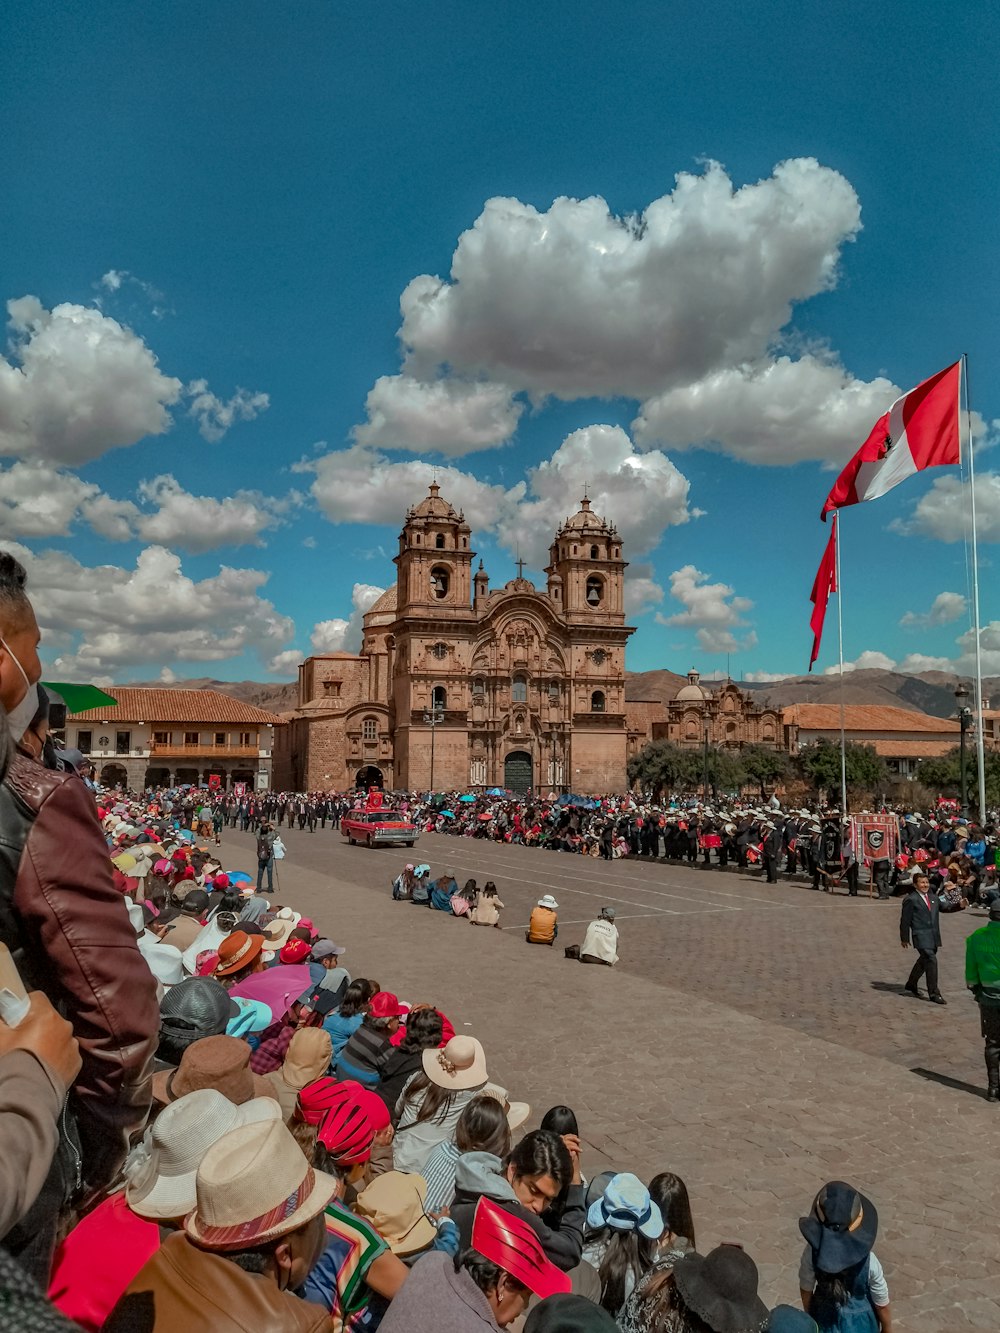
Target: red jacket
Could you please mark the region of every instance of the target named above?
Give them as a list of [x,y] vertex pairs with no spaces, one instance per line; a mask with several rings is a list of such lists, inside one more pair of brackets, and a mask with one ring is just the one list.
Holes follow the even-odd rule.
[[155,981],[140,951],[121,895],[113,887],[110,861],[91,793],[77,775],[50,770],[17,753],[3,781],[20,812],[30,821],[16,876],[12,904],[0,903],[0,934],[17,953],[18,966],[29,989],[42,989],[72,1024],[84,1064],[70,1094],[83,1148],[83,1180],[89,1192],[108,1186],[120,1168],[132,1137],[143,1128],[150,1108],[152,1061],[158,1040],[159,1016]]

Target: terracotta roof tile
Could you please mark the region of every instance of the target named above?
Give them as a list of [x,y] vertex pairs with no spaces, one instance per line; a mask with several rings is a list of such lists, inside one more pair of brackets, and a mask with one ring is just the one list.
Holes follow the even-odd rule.
[[[959,726],[956,719],[946,719],[897,707],[870,705],[846,705],[844,709],[846,730],[853,732],[862,731],[886,731],[958,734]],[[800,703],[784,708],[784,722],[798,725],[800,729],[840,731],[840,706],[835,704],[820,704]]]
[[70,715],[76,720],[98,720],[138,722],[203,723],[249,723],[272,724],[282,722],[278,715],[216,691],[111,686],[107,691],[119,702],[116,708],[107,706]]
[[870,742],[877,754],[886,758],[911,759],[918,759],[944,756],[955,748],[955,739],[944,739],[908,740],[876,739]]

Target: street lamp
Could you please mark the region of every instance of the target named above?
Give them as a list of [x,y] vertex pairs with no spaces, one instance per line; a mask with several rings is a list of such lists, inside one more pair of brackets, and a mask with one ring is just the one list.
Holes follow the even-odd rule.
[[966,733],[972,721],[972,709],[965,705],[970,693],[960,681],[954,692],[958,707],[958,718],[960,725],[960,814],[963,819],[967,819],[967,802],[968,798],[966,764]]
[[709,797],[709,729],[707,721],[704,728],[703,761],[703,773],[704,803],[707,805]]
[[443,709],[434,704],[429,710],[423,713],[423,722],[431,728],[431,754],[430,777],[430,789],[433,794],[434,788],[435,746],[435,729],[444,719]]

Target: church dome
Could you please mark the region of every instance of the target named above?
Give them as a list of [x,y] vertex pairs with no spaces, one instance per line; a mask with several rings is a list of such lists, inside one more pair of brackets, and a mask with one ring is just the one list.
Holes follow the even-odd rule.
[[409,510],[407,514],[407,521],[414,519],[441,519],[458,523],[464,523],[464,513],[457,512],[450,503],[441,497],[439,485],[435,482],[431,482],[428,495],[417,505]]
[[581,501],[581,508],[576,514],[566,520],[558,532],[557,537],[569,534],[599,533],[603,535],[611,535],[614,531],[613,525],[609,525],[607,521],[592,511],[590,499],[585,496]]
[[394,583],[387,589],[369,609],[366,615],[373,615],[397,611],[397,587]]
[[692,668],[687,675],[688,684],[682,687],[675,697],[678,702],[702,702],[707,698],[706,693],[699,683],[701,674]]

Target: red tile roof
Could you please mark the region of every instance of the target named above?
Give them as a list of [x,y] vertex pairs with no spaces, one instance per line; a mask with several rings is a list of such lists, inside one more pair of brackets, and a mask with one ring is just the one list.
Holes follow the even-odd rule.
[[216,691],[112,686],[106,691],[119,702],[116,708],[107,706],[71,714],[75,720],[188,723],[245,723],[274,724],[282,721],[278,715]]
[[870,742],[877,754],[886,758],[907,759],[919,759],[944,756],[955,748],[956,740],[947,738],[941,739],[898,740],[877,738]]
[[[959,725],[957,719],[946,719],[893,706],[847,705],[843,708],[846,731],[886,731],[949,734],[958,735]],[[800,703],[783,709],[785,723],[798,725],[800,729],[840,731],[840,705]]]

